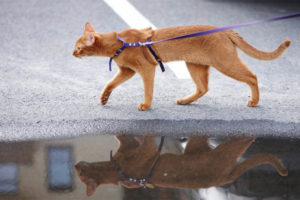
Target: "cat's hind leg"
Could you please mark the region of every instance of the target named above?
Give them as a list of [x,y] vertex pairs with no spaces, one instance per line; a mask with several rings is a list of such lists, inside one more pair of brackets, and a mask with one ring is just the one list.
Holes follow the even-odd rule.
[[208,137],[204,136],[191,136],[190,138],[189,136],[188,142],[184,150],[184,154],[189,154],[189,155],[201,153],[206,152],[208,152],[212,150],[210,146],[209,145],[208,141]]
[[250,70],[244,62],[238,57],[237,52],[236,53],[235,51],[236,55],[230,57],[232,59],[222,60],[222,62],[215,65],[214,66],[215,68],[224,74],[236,80],[246,83],[251,89],[252,97],[248,102],[248,106],[255,106],[258,104],[259,100],[259,91],[257,78],[255,74],[250,71]]
[[192,94],[191,95],[184,98],[181,98],[177,99],[177,104],[188,104],[196,100],[202,96],[208,91],[209,71],[210,66],[198,64],[195,64],[186,62],[186,65],[190,74],[192,78],[192,79],[196,85],[196,91]]
[[130,69],[125,67],[120,67],[119,65],[119,71],[116,75],[105,87],[101,95],[100,100],[101,104],[104,105],[106,104],[110,95],[113,90],[114,89],[121,84],[127,80],[134,76],[135,73],[136,72]]
[[242,155],[245,153],[245,152],[249,147],[255,140],[255,138],[249,137],[233,137],[224,142],[219,145],[213,150],[211,152],[221,159],[219,160],[223,159],[228,163],[236,163],[237,159]]

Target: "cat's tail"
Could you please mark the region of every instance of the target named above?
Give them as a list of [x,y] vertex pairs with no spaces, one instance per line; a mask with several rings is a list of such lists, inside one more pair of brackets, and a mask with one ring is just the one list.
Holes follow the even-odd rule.
[[279,45],[276,49],[270,52],[267,52],[259,50],[252,46],[243,39],[240,35],[233,31],[228,31],[229,38],[230,38],[232,42],[244,52],[248,55],[254,58],[261,60],[272,60],[277,58],[281,56],[284,52],[290,45],[291,41],[290,40],[286,40]]
[[242,174],[251,168],[260,165],[265,164],[269,164],[273,166],[281,176],[286,176],[288,175],[288,171],[287,170],[283,164],[280,159],[273,155],[269,154],[259,154],[248,158],[236,166],[228,177],[230,181],[233,181],[240,177]]

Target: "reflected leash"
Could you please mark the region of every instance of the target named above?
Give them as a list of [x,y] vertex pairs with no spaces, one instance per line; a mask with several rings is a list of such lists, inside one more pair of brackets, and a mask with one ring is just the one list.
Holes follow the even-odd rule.
[[281,20],[286,19],[298,17],[300,17],[300,12],[298,12],[291,14],[277,17],[269,18],[261,20],[250,22],[239,24],[228,26],[223,27],[209,30],[183,35],[165,39],[156,41],[150,41],[150,37],[144,42],[129,43],[124,40],[119,36],[116,38],[123,42],[123,44],[121,48],[117,50],[115,54],[111,57],[110,56],[109,65],[109,70],[112,71],[112,62],[113,58],[117,56],[127,47],[137,47],[146,46],[159,64],[163,73],[165,70],[164,66],[161,60],[154,51],[151,47],[152,44],[154,44],[158,43],[172,40],[181,39],[200,36],[214,33],[223,31],[228,30],[244,27],[262,23]]
[[112,164],[113,164],[115,168],[123,177],[124,178],[120,181],[127,181],[140,184],[142,186],[145,188],[146,188],[146,183],[151,183],[151,181],[152,175],[160,157],[160,153],[162,149],[165,137],[166,136],[162,136],[160,142],[158,150],[158,155],[154,162],[154,163],[150,171],[148,176],[145,178],[141,178],[139,179],[130,177],[126,175],[126,174],[118,164],[113,158],[112,153],[112,151],[110,151],[110,160]]

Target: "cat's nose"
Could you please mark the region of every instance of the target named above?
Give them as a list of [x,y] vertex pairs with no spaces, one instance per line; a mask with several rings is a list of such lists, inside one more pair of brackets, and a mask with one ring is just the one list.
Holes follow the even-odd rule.
[[78,55],[76,50],[73,51],[73,56],[77,57]]
[[74,166],[76,170],[80,170],[80,164],[78,163]]

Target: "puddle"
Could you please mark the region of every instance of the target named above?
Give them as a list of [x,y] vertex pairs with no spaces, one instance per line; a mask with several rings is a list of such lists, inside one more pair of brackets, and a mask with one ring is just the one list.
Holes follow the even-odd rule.
[[[90,136],[68,139],[32,141],[11,143],[0,142],[0,199],[95,199],[112,199],[116,200],[139,199],[167,199],[190,200],[194,199],[213,200],[279,200],[300,199],[300,140],[285,138],[255,138],[244,137],[236,138],[208,138],[204,137],[176,138],[166,137],[160,153],[158,151],[162,138],[149,136]],[[110,150],[112,154],[113,163],[110,158]]]

